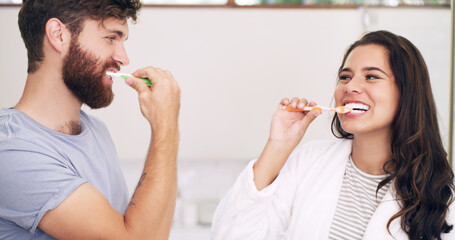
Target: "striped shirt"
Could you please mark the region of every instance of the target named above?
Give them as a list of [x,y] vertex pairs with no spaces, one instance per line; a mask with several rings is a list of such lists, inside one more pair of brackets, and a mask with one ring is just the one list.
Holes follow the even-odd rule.
[[334,239],[338,240],[343,239],[355,240],[356,239],[362,239],[366,228],[371,217],[390,186],[390,182],[388,183],[379,190],[376,198],[376,190],[379,183],[387,177],[387,175],[373,175],[363,172],[355,166],[351,158],[349,158],[343,179],[340,196],[338,201],[336,211],[331,226],[329,234],[329,239]]

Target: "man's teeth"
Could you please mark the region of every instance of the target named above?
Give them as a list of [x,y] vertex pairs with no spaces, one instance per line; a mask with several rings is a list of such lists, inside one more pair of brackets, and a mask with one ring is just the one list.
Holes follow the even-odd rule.
[[351,109],[351,113],[362,113],[369,110],[370,107],[368,105],[357,103],[349,103],[345,105],[347,107]]

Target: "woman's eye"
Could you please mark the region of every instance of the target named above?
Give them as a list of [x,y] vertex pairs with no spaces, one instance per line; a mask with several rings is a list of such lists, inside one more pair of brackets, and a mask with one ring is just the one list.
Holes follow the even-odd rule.
[[342,81],[347,81],[351,79],[351,77],[347,75],[341,75],[340,77],[339,75],[339,80]]
[[369,80],[379,79],[379,77],[375,75],[368,75],[367,74],[366,79]]

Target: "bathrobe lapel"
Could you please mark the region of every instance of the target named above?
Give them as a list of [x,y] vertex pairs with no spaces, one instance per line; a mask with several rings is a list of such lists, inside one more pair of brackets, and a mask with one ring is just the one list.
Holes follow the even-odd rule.
[[381,202],[372,216],[369,222],[364,235],[363,240],[389,240],[387,239],[403,240],[408,239],[406,233],[401,229],[400,224],[401,218],[394,219],[391,223],[389,228],[391,235],[389,233],[387,227],[387,223],[392,216],[397,213],[400,209],[399,202],[396,200],[394,188],[392,183],[389,189]]

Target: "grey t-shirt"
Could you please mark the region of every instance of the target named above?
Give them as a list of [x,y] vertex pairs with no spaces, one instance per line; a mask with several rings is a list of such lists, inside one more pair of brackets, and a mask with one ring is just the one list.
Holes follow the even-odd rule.
[[47,128],[32,119],[21,111],[5,108],[0,110],[0,239],[4,240],[15,239],[54,239],[36,227],[46,211],[56,208],[61,203],[76,189],[82,184],[87,182],[99,190],[109,201],[113,207],[123,214],[128,204],[128,190],[120,166],[116,150],[108,131],[106,127],[100,120],[81,111],[81,122],[82,132],[78,135],[66,135]]

